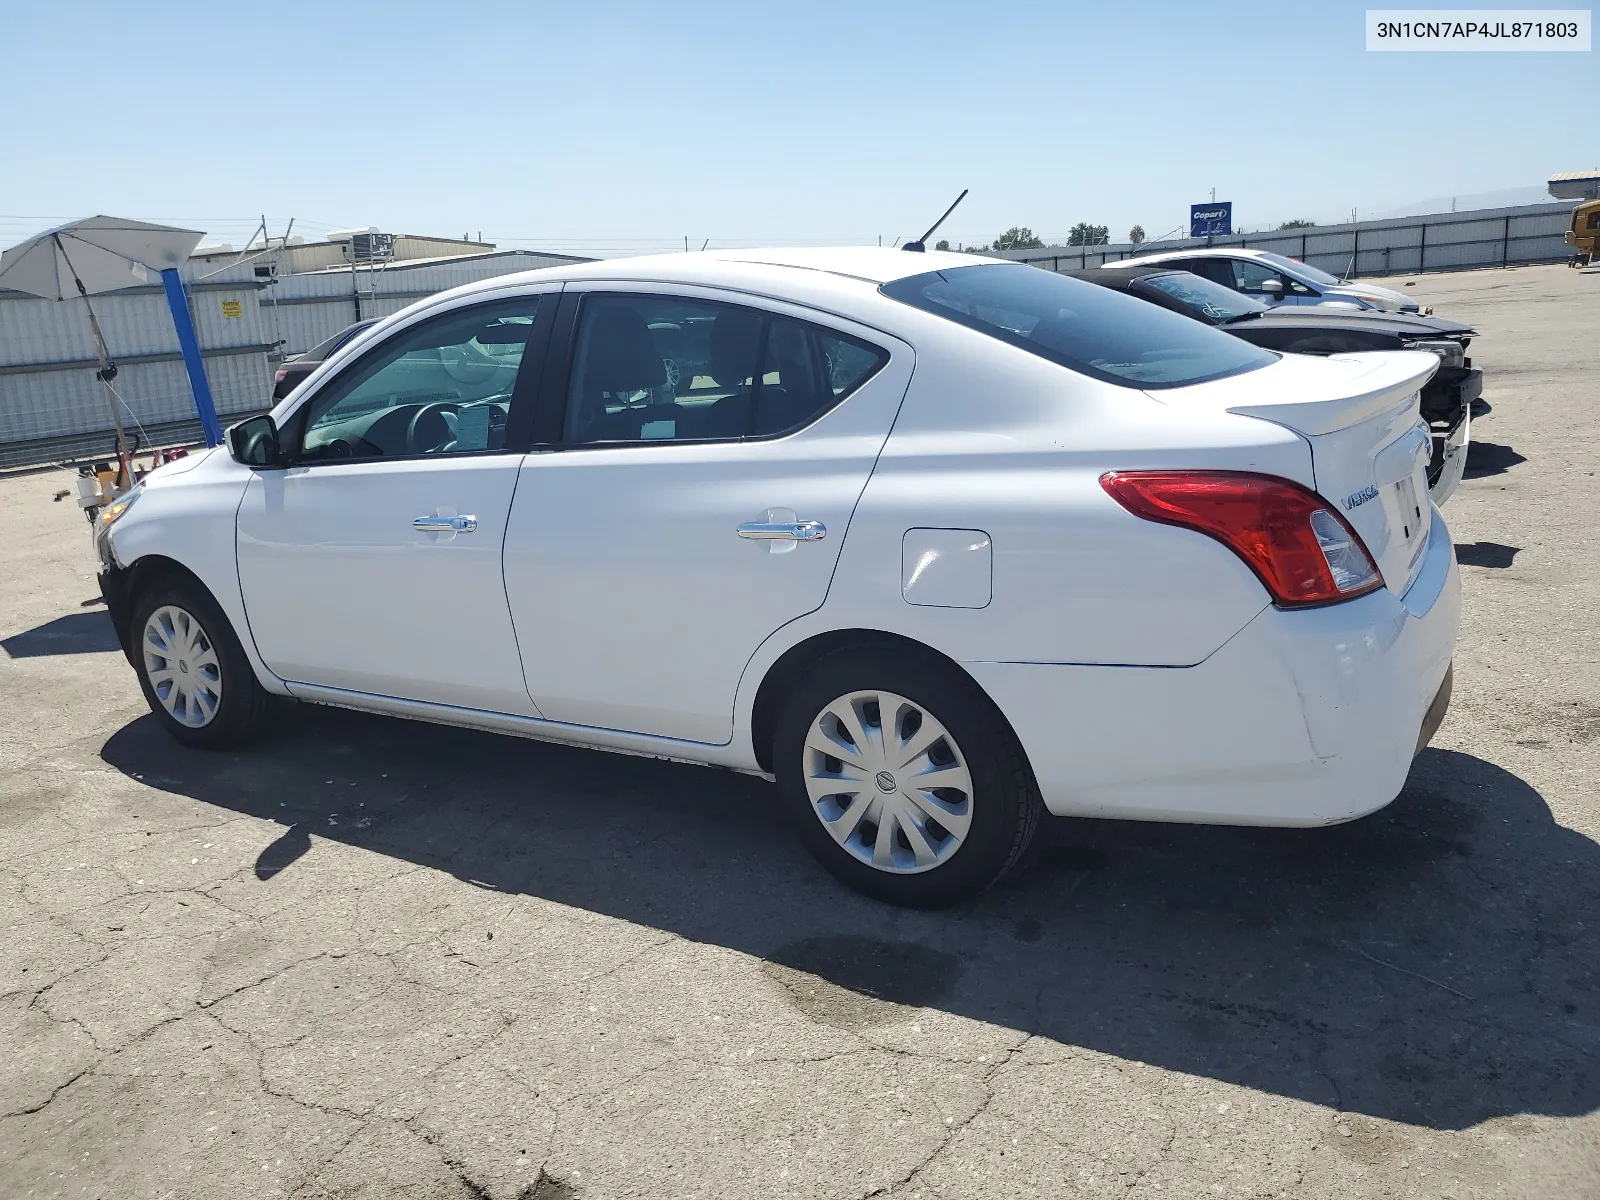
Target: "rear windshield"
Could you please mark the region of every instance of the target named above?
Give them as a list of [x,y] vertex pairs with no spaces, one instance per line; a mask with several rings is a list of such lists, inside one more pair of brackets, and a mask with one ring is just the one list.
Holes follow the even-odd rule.
[[1276,355],[1149,302],[1031,266],[986,264],[915,275],[885,284],[880,291],[891,298],[948,319],[1069,368],[1107,382],[1143,388],[1175,387],[1203,382],[1255,369],[1276,361]]

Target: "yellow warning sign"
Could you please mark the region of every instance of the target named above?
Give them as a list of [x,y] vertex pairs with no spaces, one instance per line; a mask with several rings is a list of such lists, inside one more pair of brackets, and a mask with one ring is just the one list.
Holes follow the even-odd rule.
[[221,303],[221,310],[224,318],[242,318],[242,302],[235,300],[223,300]]

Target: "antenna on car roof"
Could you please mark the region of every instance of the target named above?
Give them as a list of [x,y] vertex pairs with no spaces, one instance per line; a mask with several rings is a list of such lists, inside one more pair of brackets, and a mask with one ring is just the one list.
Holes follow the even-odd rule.
[[966,196],[970,189],[964,189],[961,193],[938,220],[918,240],[905,243],[900,249],[915,252],[925,252],[927,239],[931,237]]

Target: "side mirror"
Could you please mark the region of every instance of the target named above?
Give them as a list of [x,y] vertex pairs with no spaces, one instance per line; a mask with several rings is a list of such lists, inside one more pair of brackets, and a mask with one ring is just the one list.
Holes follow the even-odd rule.
[[1262,295],[1274,301],[1282,300],[1284,293],[1284,286],[1282,281],[1276,278],[1264,280],[1258,287]]
[[257,468],[270,469],[282,466],[282,455],[277,428],[270,415],[261,415],[232,426],[227,432],[227,440],[231,456],[242,464]]

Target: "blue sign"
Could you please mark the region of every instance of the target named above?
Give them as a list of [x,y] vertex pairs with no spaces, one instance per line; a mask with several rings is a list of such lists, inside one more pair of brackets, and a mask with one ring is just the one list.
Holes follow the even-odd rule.
[[1219,235],[1228,235],[1232,233],[1231,223],[1232,207],[1231,202],[1211,202],[1213,203],[1191,205],[1190,216],[1190,237],[1203,237]]

